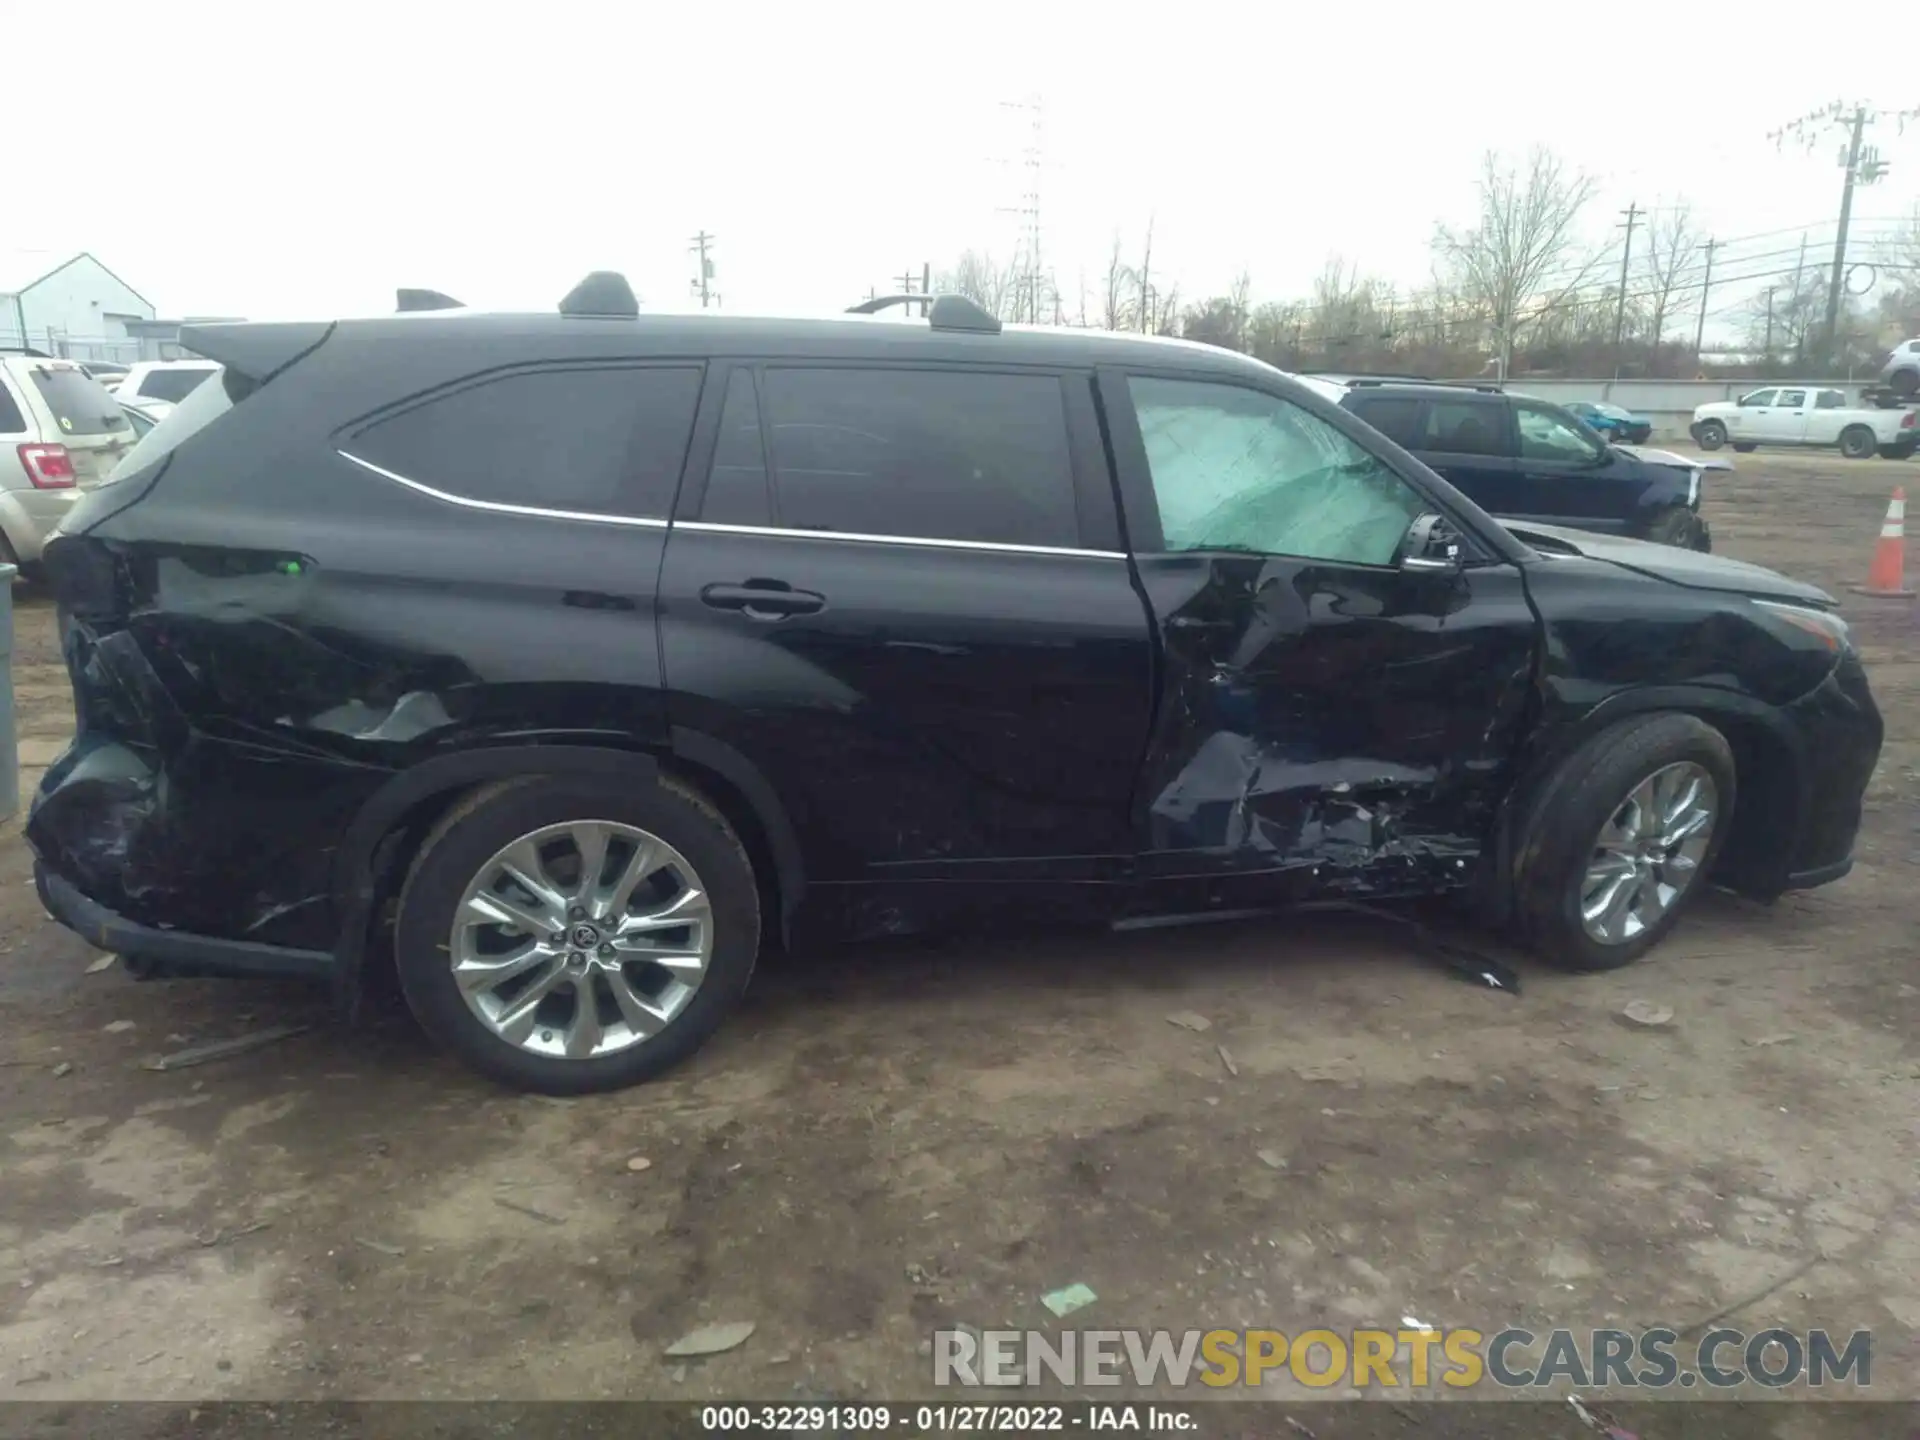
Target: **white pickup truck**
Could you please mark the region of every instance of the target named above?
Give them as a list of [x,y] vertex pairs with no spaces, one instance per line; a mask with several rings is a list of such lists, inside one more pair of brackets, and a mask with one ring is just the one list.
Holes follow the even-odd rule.
[[1920,448],[1920,430],[1914,408],[1861,408],[1848,406],[1845,394],[1837,389],[1796,386],[1771,386],[1751,391],[1735,401],[1709,402],[1696,408],[1689,430],[1702,449],[1713,450],[1730,443],[1736,451],[1749,452],[1762,445],[1837,447],[1846,458],[1907,458]]

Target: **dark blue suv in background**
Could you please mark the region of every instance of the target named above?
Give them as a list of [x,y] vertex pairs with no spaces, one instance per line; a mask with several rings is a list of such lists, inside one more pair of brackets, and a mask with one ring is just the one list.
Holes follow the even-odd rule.
[[1711,549],[1709,528],[1700,515],[1702,466],[1656,460],[1612,443],[1565,408],[1493,386],[1365,378],[1339,380],[1305,377],[1325,394],[1412,453],[1497,519],[1627,536],[1704,551]]

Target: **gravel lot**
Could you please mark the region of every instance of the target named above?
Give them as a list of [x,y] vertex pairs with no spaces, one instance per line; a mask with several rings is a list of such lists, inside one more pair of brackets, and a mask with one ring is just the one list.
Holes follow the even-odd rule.
[[[496,1092],[433,1052],[394,1003],[346,1032],[302,989],[243,982],[135,983],[41,914],[15,821],[0,840],[0,1399],[917,1397],[930,1390],[921,1344],[939,1323],[1054,1325],[1039,1296],[1084,1281],[1100,1298],[1070,1323],[1104,1326],[1393,1325],[1687,1325],[1783,1280],[1727,1323],[1875,1330],[1875,1391],[1913,1398],[1920,1313],[1920,965],[1920,611],[1847,597],[1890,730],[1853,876],[1766,908],[1714,894],[1651,960],[1617,976],[1562,977],[1523,960],[1519,998],[1476,990],[1417,958],[1393,929],[1361,917],[848,950],[769,965],[743,1011],[690,1067],[626,1095],[560,1102]],[[1752,454],[1709,493],[1717,549],[1820,582],[1837,592],[1863,576],[1889,493],[1920,464]],[[72,714],[46,602],[21,594],[14,656],[25,792],[64,743]],[[149,1054],[288,1022],[314,1028],[249,1056],[169,1074],[139,1068]],[[697,1324],[754,1320],[740,1349],[685,1366],[661,1349]],[[1671,1025],[1636,1030],[1617,1015],[1634,998],[1672,1008]],[[1841,1433],[1798,1406],[1790,1435]],[[1167,1022],[1180,1010],[1208,1018],[1204,1034]]]

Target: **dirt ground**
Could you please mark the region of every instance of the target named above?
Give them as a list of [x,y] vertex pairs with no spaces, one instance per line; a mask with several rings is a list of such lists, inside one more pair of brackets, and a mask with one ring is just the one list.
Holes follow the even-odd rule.
[[[1920,610],[1847,596],[1889,731],[1852,877],[1767,908],[1712,894],[1655,957],[1617,976],[1564,977],[1523,959],[1519,998],[1475,989],[1417,958],[1393,929],[1362,917],[852,950],[766,966],[745,1008],[695,1062],[663,1081],[617,1096],[564,1102],[502,1094],[438,1055],[392,1006],[343,1031],[310,991],[247,981],[135,983],[42,914],[15,821],[0,836],[0,1399],[923,1397],[931,1392],[925,1338],[940,1324],[1057,1326],[1040,1295],[1082,1281],[1099,1297],[1072,1325],[1175,1327],[1364,1325],[1686,1326],[1777,1284],[1727,1324],[1875,1331],[1874,1390],[1887,1399],[1919,1395],[1920,1171]],[[1863,576],[1892,486],[1920,476],[1915,463],[1748,455],[1708,493],[1717,549],[1822,583],[1838,594]],[[14,653],[25,795],[64,742],[72,714],[46,602],[21,594]],[[291,1022],[311,1030],[248,1056],[170,1074],[139,1068],[151,1054]],[[661,1349],[693,1326],[732,1319],[758,1326],[731,1354],[679,1365]],[[1814,1406],[1790,1406],[1765,1434],[1827,1434]],[[1635,1030],[1618,1013],[1634,998],[1672,1008],[1670,1026]],[[1204,1034],[1167,1022],[1179,1010],[1209,1018]]]

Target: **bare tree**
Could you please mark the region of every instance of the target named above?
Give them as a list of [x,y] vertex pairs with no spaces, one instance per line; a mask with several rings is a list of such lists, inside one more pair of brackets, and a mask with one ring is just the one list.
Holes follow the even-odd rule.
[[1597,254],[1582,252],[1576,225],[1593,195],[1593,183],[1586,177],[1569,173],[1552,153],[1538,148],[1530,154],[1523,171],[1488,151],[1478,186],[1479,217],[1474,228],[1460,233],[1441,226],[1434,242],[1461,293],[1473,303],[1493,332],[1500,376],[1505,376],[1518,335],[1530,321],[1587,282],[1597,262]]
[[1025,286],[1026,276],[1017,263],[999,263],[988,252],[969,249],[962,253],[952,268],[940,277],[938,289],[967,297],[1001,319],[1014,319],[1014,311],[1026,301]]
[[1117,232],[1114,236],[1105,279],[1100,320],[1100,327],[1113,332],[1132,328],[1131,319],[1130,296],[1132,290],[1131,273],[1123,258],[1122,243]]
[[1672,312],[1675,293],[1700,254],[1703,238],[1693,226],[1690,207],[1685,201],[1668,209],[1655,211],[1648,224],[1641,264],[1642,288],[1650,326],[1649,349],[1658,350],[1666,322]]

